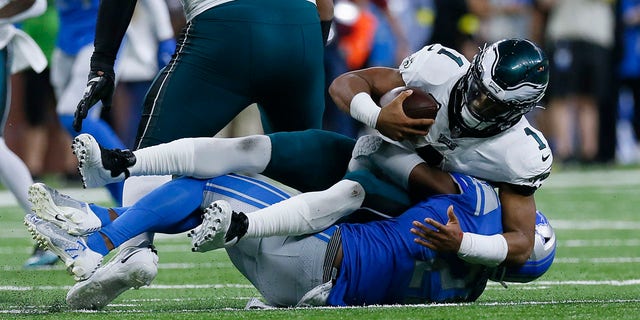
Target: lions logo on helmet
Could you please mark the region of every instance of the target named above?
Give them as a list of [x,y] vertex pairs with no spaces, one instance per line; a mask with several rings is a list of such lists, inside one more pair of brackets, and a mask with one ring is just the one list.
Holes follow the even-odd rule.
[[535,239],[534,248],[531,255],[524,265],[517,267],[498,267],[489,279],[499,282],[517,282],[524,283],[532,281],[543,275],[550,267],[555,257],[556,245],[556,237],[554,232],[546,217],[538,210],[536,214]]
[[470,132],[484,136],[491,135],[504,131],[517,123],[523,115],[532,110],[543,97],[548,83],[549,73],[548,59],[540,48],[530,41],[522,39],[510,39],[499,41],[483,48],[475,56],[467,73],[459,84],[457,88],[461,97],[461,106],[457,106],[458,113],[457,117],[462,128]]

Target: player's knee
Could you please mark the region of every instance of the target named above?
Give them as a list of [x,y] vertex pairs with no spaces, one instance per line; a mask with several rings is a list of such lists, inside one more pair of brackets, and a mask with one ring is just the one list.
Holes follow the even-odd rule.
[[308,226],[315,231],[319,231],[335,223],[341,218],[350,214],[362,206],[365,197],[364,190],[358,182],[349,180],[342,180],[326,190],[318,192],[314,192],[303,194],[299,197],[313,209],[302,211],[301,213]]

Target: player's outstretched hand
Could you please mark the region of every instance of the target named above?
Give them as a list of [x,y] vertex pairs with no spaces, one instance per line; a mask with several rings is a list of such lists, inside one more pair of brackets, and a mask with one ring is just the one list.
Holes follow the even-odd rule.
[[387,105],[383,106],[379,114],[376,127],[382,134],[394,140],[399,141],[418,136],[423,136],[427,134],[431,125],[435,122],[433,119],[420,118],[422,119],[411,118],[406,115],[403,109],[403,103],[413,92],[413,90],[404,90]]
[[87,85],[84,92],[83,97],[77,106],[74,116],[73,128],[79,133],[82,127],[82,122],[87,116],[89,109],[99,101],[102,101],[103,107],[107,109],[111,107],[113,93],[114,91],[114,77],[102,71],[91,71],[89,74]]
[[[461,245],[463,233],[457,218],[453,210],[453,206],[451,205],[447,209],[448,220],[447,224],[443,225],[429,217],[424,220],[425,224],[418,221],[413,222],[414,227],[409,231],[417,236],[414,240],[417,243],[437,251],[448,252],[455,252],[457,253]],[[432,226],[432,228],[426,225]]]

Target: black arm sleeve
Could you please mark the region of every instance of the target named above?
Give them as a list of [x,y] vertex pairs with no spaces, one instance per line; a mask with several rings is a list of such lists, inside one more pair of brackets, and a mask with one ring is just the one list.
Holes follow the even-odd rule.
[[94,44],[95,49],[91,58],[91,71],[103,71],[114,76],[113,68],[116,56],[125,33],[131,20],[137,0],[101,0],[98,13],[95,39]]

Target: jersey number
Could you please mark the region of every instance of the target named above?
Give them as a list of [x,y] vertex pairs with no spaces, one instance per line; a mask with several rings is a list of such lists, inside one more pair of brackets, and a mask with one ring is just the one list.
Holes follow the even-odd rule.
[[529,128],[528,127],[524,129],[526,135],[531,136],[533,137],[538,144],[539,150],[542,150],[546,148],[546,146],[539,136],[533,131]]
[[463,62],[461,58],[448,50],[442,48],[436,53],[441,54],[443,54],[447,56],[456,62],[459,67],[463,66]]

